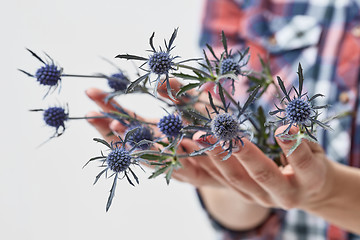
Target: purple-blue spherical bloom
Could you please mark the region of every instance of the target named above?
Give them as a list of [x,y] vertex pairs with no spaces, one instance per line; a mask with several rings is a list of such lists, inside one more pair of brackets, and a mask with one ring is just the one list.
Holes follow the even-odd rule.
[[221,63],[221,74],[226,74],[226,73],[234,71],[234,72],[236,75],[240,74],[240,70],[239,63],[233,59],[231,58],[226,58],[228,59],[224,59]]
[[153,73],[161,75],[162,74],[167,74],[171,68],[173,64],[172,62],[173,58],[171,57],[169,53],[165,52],[155,52],[154,54],[149,57],[148,63],[150,68]]
[[131,157],[129,152],[123,148],[116,148],[107,156],[106,161],[106,162],[109,168],[113,171],[117,173],[125,171],[130,165],[131,163],[132,157]]
[[128,78],[122,73],[121,72],[111,75],[111,78],[108,79],[108,83],[109,87],[110,87],[116,91],[125,91],[129,83],[129,82]]
[[211,128],[211,130],[214,136],[221,141],[226,141],[234,139],[238,136],[241,131],[239,120],[234,116],[228,113],[223,113],[215,116],[212,120],[210,124]]
[[161,118],[158,124],[158,127],[162,133],[166,135],[168,137],[175,137],[179,135],[181,130],[183,127],[182,121],[179,115],[171,114],[168,115]]
[[56,86],[61,79],[61,69],[59,69],[56,65],[52,64],[46,64],[46,65],[42,67],[37,70],[35,75],[36,77],[38,82],[43,85],[52,86]]
[[296,98],[291,101],[288,104],[285,109],[286,118],[292,122],[298,124],[302,124],[306,123],[309,119],[312,111],[311,112],[311,107],[308,101],[306,101],[300,98]]
[[[148,127],[147,126],[133,125],[135,126],[130,126],[128,130],[129,131],[134,129],[137,128],[132,135],[129,136],[128,141],[131,146],[134,146],[142,140],[147,140],[152,141],[154,138],[152,130]],[[150,144],[146,143],[138,146],[137,148],[139,148],[143,150],[148,149],[150,146]]]
[[68,114],[66,113],[64,108],[58,107],[51,107],[45,110],[44,109],[43,118],[47,125],[54,127],[58,129],[60,126],[63,127],[64,127],[64,123],[68,118]]

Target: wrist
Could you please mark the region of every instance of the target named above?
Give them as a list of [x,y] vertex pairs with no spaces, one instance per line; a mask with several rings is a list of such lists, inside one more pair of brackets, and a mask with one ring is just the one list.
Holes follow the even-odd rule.
[[261,206],[255,203],[252,203],[243,199],[239,194],[232,189],[223,187],[224,188],[208,187],[202,187],[198,189],[199,195],[203,203],[204,207],[207,211],[212,219],[224,227],[230,230],[237,231],[245,231],[253,229],[257,227],[263,223],[268,217],[270,213],[270,209]]

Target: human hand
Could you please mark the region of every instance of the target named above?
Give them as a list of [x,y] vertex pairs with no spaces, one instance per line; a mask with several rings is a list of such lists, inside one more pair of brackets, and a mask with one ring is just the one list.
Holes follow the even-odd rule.
[[[287,159],[288,165],[280,168],[258,148],[248,140],[244,139],[244,147],[240,146],[227,161],[219,161],[222,157],[220,153],[224,150],[220,147],[216,147],[213,151],[207,152],[207,156],[215,168],[225,180],[227,185],[233,189],[248,202],[256,203],[264,207],[273,207],[286,209],[297,208],[307,209],[321,203],[322,200],[328,196],[332,186],[332,177],[333,171],[331,162],[327,158],[321,146],[312,142],[304,141]],[[277,138],[277,140],[285,155],[286,155],[294,143],[292,141],[284,142]],[[194,139],[201,144],[206,144],[203,139],[199,137],[201,133],[194,135]],[[283,132],[286,127],[285,125],[276,130],[277,134]],[[297,130],[294,126],[289,132],[294,134]],[[215,139],[208,138],[209,143]],[[211,168],[210,172],[216,171]]]
[[[189,179],[188,182],[195,186],[201,186],[206,185],[215,186],[219,186],[219,183],[203,169],[199,166],[193,158],[182,158],[179,160],[184,167],[173,173],[173,178],[180,180]],[[89,118],[88,121],[91,125],[95,127],[102,136],[107,142],[118,141],[117,135],[123,136],[126,130],[126,126],[123,126],[119,121],[108,118]],[[106,103],[104,100],[108,94],[99,89],[91,88],[86,91],[86,93],[90,99],[94,101],[101,109],[104,112],[110,112],[116,110],[114,104],[118,106],[120,105],[113,100]],[[148,122],[157,123],[159,119],[146,119],[136,114],[137,119]],[[103,114],[99,112],[89,112],[86,117],[91,117],[102,116]],[[171,84],[174,91],[178,90],[180,86],[179,82],[175,81],[172,81]],[[158,91],[160,96],[167,97],[167,91],[161,87]],[[178,148],[179,154],[183,154],[185,148],[181,146]],[[130,116],[134,116],[133,112],[125,109]],[[188,139],[184,139],[185,143],[186,142],[192,141]],[[157,128],[154,128],[154,132],[159,132]],[[176,103],[180,103],[180,100],[176,100],[175,99]],[[187,100],[186,97],[185,99],[181,99],[181,101]],[[109,134],[110,133],[115,133],[115,135]],[[192,144],[196,146],[195,142]]]

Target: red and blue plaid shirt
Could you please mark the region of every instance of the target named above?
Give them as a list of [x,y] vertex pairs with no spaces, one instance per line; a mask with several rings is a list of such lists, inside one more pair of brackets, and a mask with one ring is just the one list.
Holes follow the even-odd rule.
[[[360,0],[207,0],[204,15],[201,42],[202,47],[207,43],[221,48],[220,34],[223,29],[231,46],[236,49],[243,49],[249,46],[251,56],[249,64],[251,69],[259,70],[261,66],[257,55],[269,60],[273,76],[280,76],[289,85],[297,82],[297,66],[300,61],[304,70],[305,81],[304,86],[310,96],[320,92],[327,97],[318,100],[319,105],[328,104],[332,106],[321,115],[330,116],[346,110],[353,111],[354,115],[332,121],[331,126],[335,131],[318,131],[318,137],[328,156],[331,160],[355,167],[360,167],[360,107],[359,103],[360,55]],[[322,219],[297,209],[285,211],[275,209],[267,221],[253,231],[243,232],[236,232],[225,229],[213,219],[214,224],[221,234],[221,239],[283,239],[287,240],[306,239],[360,239],[360,236],[348,233],[328,223]],[[270,103],[274,100],[271,91],[260,100],[261,105],[271,107]]]

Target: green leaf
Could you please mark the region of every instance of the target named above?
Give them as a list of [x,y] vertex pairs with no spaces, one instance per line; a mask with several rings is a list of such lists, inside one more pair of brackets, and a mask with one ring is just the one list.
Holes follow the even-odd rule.
[[218,62],[219,60],[217,56],[216,56],[214,51],[212,47],[208,44],[206,44],[207,47],[213,56]]
[[300,63],[299,62],[298,69],[299,85],[299,96],[298,94],[299,98],[302,94],[303,84],[304,81],[303,70]]
[[214,104],[212,96],[210,92],[208,92],[209,101],[211,106],[217,115],[218,114],[219,114],[218,110],[216,108],[215,104]]
[[165,166],[159,169],[152,173],[152,175],[148,178],[150,179],[154,178],[165,172],[170,166],[171,165],[166,165],[168,166]]
[[112,148],[108,142],[102,139],[97,138],[93,138],[94,141],[101,143],[108,147],[108,148],[112,149]]
[[188,114],[197,119],[205,121],[209,121],[211,119],[209,119],[206,117],[205,117],[202,115],[192,110],[187,111]]
[[249,106],[249,105],[253,103],[256,98],[256,96],[260,88],[260,86],[257,86],[254,90],[250,95],[244,105],[241,112],[243,113]]
[[112,187],[110,191],[110,195],[109,195],[106,207],[106,212],[108,211],[112,203],[113,198],[115,194],[115,192],[117,181],[118,173],[116,173],[116,176],[115,174],[114,179]]
[[87,161],[86,164],[81,168],[83,168],[89,164],[87,163],[91,163],[89,162],[100,159],[106,159],[106,157],[104,156],[97,156],[99,157],[94,157]]
[[109,169],[106,168],[100,172],[96,177],[94,182],[93,184],[94,186],[103,174],[104,173]]
[[119,58],[129,60],[138,60],[147,61],[148,59],[146,58],[134,55],[126,54],[120,54],[118,55],[114,58]]
[[177,35],[178,28],[175,28],[173,33],[172,34],[171,39],[170,37],[168,49],[171,49],[171,47]]
[[146,74],[142,76],[141,76],[129,85],[126,90],[125,93],[128,93],[134,90],[135,87],[140,84],[143,80],[147,79],[150,74],[148,74],[150,73]]
[[174,169],[173,167],[170,167],[166,174],[165,178],[166,178],[167,185],[169,185],[171,178],[172,173]]
[[223,89],[220,83],[218,83],[219,91],[219,95],[224,107],[225,111],[227,112],[226,100],[225,99]]
[[[161,155],[150,154],[144,154],[140,156],[140,158],[152,161],[157,160],[162,161],[167,159],[168,158],[170,157]],[[161,154],[160,151],[159,154]]]
[[199,86],[201,84],[199,83],[191,83],[182,87],[181,88],[181,89],[177,92],[176,97],[182,96],[181,95],[186,92]]
[[284,94],[286,99],[290,102],[291,101],[289,96],[286,90],[285,86],[283,82],[279,76],[277,76],[278,83],[281,89]]
[[226,55],[226,57],[229,57],[228,50],[227,41],[224,31],[222,31],[222,39],[221,37],[222,42]]
[[136,182],[137,182],[138,185],[139,183],[139,182],[138,178],[131,168],[128,168]]
[[310,102],[317,98],[318,97],[324,97],[324,95],[322,94],[315,94],[315,95],[311,97],[308,101],[310,101]]
[[155,33],[156,32],[153,32],[149,40],[149,43],[153,51],[156,52],[156,51],[153,44],[153,40]]

